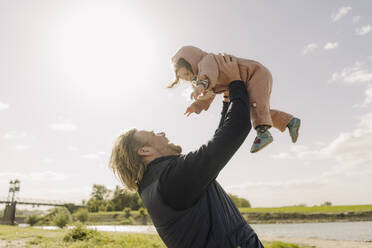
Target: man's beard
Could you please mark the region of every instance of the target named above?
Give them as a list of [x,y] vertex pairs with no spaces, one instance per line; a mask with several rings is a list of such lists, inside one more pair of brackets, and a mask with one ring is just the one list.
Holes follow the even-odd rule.
[[170,151],[173,155],[177,155],[181,154],[182,150],[182,147],[178,145],[172,143],[168,143],[168,147]]

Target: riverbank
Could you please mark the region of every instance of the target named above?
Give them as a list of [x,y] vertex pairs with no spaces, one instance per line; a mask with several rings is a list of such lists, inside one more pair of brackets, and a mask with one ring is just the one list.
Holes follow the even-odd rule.
[[[372,205],[351,205],[347,206],[313,206],[309,207],[303,206],[274,207],[268,208],[239,208],[240,211],[249,224],[260,224],[283,223],[302,223],[347,222],[368,221],[372,221]],[[90,225],[140,225],[145,224],[150,225],[152,224],[151,219],[147,216],[141,216],[139,211],[131,211],[129,215],[123,211],[113,211],[111,212],[97,212],[88,214],[88,219],[86,223]],[[26,223],[26,216],[16,216],[16,223]]]
[[262,237],[260,238],[268,242],[271,242],[275,240],[279,240],[283,242],[289,243],[293,243],[297,244],[301,246],[307,246],[315,248],[372,248],[372,243],[370,242],[352,241],[329,240],[325,239],[313,238],[299,238],[283,237],[277,238],[279,237],[272,238],[274,237]]
[[[269,208],[239,208],[240,211],[249,224],[286,223],[294,223],[339,222],[372,221],[372,205],[350,205],[348,206],[310,206],[312,207],[300,206],[277,207]],[[89,213],[89,224],[114,224],[118,225],[121,221],[125,220],[125,216],[124,212],[99,212],[97,213]],[[138,219],[138,211],[132,211],[132,215],[134,219]],[[149,218],[146,224],[151,224],[151,220]]]
[[313,212],[315,213],[307,212],[302,213],[298,212],[260,212],[255,212],[241,213],[247,222],[251,224],[258,224],[281,223],[314,223],[337,222],[351,222],[368,221],[372,221],[372,211],[351,211],[347,212],[340,212],[342,213],[334,212],[329,212],[321,213]]
[[[255,212],[253,208],[250,213],[245,210],[241,210],[243,216],[249,224],[260,224],[283,223],[303,223],[336,222],[349,222],[368,221],[372,221],[372,211],[358,211],[336,212],[261,212]],[[87,224],[94,225],[112,225],[129,224],[124,212],[100,212],[98,213],[89,213]],[[132,224],[152,224],[150,218],[140,218],[136,212],[132,216],[134,220]]]

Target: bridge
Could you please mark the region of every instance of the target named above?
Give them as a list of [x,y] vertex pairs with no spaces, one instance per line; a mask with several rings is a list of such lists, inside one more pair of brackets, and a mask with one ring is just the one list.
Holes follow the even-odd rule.
[[40,206],[46,206],[65,207],[71,212],[75,211],[78,208],[83,206],[71,202],[51,200],[37,199],[19,198],[18,193],[20,190],[20,181],[16,179],[15,181],[11,180],[10,183],[9,193],[7,198],[3,197],[0,197],[0,204],[6,204],[3,217],[0,221],[1,224],[7,224],[14,225],[15,221],[16,205],[30,205],[39,207]]

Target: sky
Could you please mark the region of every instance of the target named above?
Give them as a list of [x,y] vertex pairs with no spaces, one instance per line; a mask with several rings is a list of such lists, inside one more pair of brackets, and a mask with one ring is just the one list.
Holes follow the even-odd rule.
[[247,198],[255,208],[301,204],[316,205],[330,200],[334,205],[372,204],[372,70],[372,2],[359,0],[313,1],[237,0],[175,1],[115,0],[95,1],[17,0],[0,0],[0,198],[7,197],[10,180],[17,178],[21,181],[20,198],[46,199],[78,202],[89,197],[93,184],[103,184],[112,189],[120,183],[107,166],[115,138],[132,127],[165,132],[171,141],[181,145],[185,153],[196,149],[211,138],[218,124],[223,97],[216,98],[208,111],[187,117],[182,114],[191,103],[188,97],[191,87],[185,83],[174,89],[167,89],[166,85],[174,79],[170,59],[177,49],[185,45],[193,45],[212,53],[228,53],[240,57],[258,61],[270,69],[274,79],[270,107],[290,113],[302,120],[299,139],[295,145],[291,142],[288,130],[283,133],[270,129],[275,141],[259,153],[251,154],[249,150],[256,135],[254,129],[233,158],[220,173],[217,179],[227,192]]

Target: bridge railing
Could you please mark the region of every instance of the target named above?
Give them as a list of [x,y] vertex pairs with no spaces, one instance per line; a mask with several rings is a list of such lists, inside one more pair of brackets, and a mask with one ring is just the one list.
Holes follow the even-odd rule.
[[[14,200],[17,201],[15,202],[22,204],[22,203],[40,205],[49,205],[47,204],[54,205],[65,205],[69,204],[80,205],[82,205],[76,202],[71,202],[56,200],[37,199],[35,198],[18,198]],[[7,197],[0,197],[0,203],[4,203],[8,202],[8,201]]]

